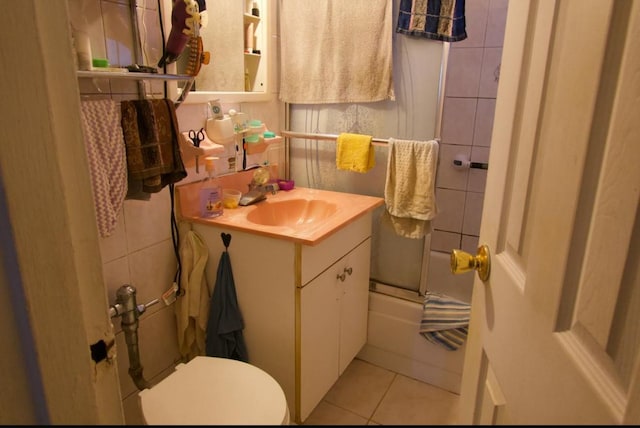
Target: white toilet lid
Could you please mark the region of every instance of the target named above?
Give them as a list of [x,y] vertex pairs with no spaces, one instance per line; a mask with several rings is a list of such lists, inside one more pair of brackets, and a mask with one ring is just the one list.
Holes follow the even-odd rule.
[[178,365],[173,373],[153,387],[139,392],[142,412],[147,424],[154,425],[216,425],[221,424],[264,425],[289,424],[289,413],[285,395],[281,387],[269,374],[254,366],[240,361],[222,358],[198,356],[187,363]]

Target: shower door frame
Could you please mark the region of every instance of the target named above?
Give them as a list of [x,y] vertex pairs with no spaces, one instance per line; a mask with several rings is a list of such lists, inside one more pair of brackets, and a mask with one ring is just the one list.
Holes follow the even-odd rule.
[[[431,233],[424,237],[422,260],[418,291],[409,290],[401,287],[370,280],[370,291],[376,292],[418,303],[422,303],[428,286],[427,281],[429,269],[431,246]],[[446,77],[450,46],[450,42],[443,42],[438,88],[438,96],[436,112],[434,135],[434,139],[439,142],[441,141],[441,134]],[[286,178],[290,179],[290,137],[284,135],[285,155],[285,170]],[[290,104],[285,102],[285,114],[284,121],[286,130],[290,130]],[[313,135],[309,135],[308,138],[313,139]]]

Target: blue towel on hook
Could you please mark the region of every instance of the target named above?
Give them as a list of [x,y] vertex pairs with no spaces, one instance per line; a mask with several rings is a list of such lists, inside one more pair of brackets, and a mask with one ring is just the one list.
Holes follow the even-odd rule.
[[401,0],[396,28],[396,32],[408,35],[448,42],[455,42],[467,39],[465,13],[465,0]]
[[[214,291],[211,298],[209,319],[207,324],[206,343],[206,356],[226,358],[248,362],[248,354],[242,332],[244,324],[237,299],[231,263],[227,249],[222,253],[218,267]],[[224,246],[228,246],[227,241]]]
[[419,332],[430,342],[444,346],[448,350],[455,351],[463,344],[467,336],[470,316],[470,305],[442,294],[433,292],[427,292],[425,296],[423,314]]

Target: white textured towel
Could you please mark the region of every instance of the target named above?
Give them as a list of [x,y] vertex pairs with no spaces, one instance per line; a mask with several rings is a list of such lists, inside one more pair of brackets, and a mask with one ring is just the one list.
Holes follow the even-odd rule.
[[198,355],[205,355],[206,344],[205,340],[212,290],[210,290],[206,280],[205,269],[208,258],[208,249],[201,237],[189,229],[188,231],[181,233],[182,238],[179,253],[181,264],[180,286],[184,294],[180,296],[175,304],[179,350],[184,360],[187,361]]
[[280,2],[281,56],[280,98],[283,102],[316,104],[325,103],[370,102],[395,99],[392,80],[392,68],[393,2],[386,0],[359,0],[343,1],[321,0],[297,0]]
[[383,220],[390,224],[398,235],[415,239],[421,238],[430,231],[430,222],[437,213],[435,194],[435,185],[438,156],[438,144],[436,140],[425,141],[403,140],[390,138],[387,171],[384,195],[385,199],[386,209],[383,215]]
[[120,105],[115,101],[108,99],[102,100],[81,100],[81,119],[92,187],[94,204],[98,229],[102,237],[108,237],[116,227],[118,215],[122,207],[127,191],[127,164],[125,146],[121,123]]

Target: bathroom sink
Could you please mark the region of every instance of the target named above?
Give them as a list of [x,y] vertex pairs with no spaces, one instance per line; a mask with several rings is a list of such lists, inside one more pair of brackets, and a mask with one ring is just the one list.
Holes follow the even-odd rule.
[[268,226],[289,226],[304,225],[319,222],[325,220],[337,212],[337,204],[321,200],[297,199],[286,200],[273,202],[265,202],[257,204],[253,210],[247,214],[246,219],[250,222],[261,225]]
[[[266,199],[246,206],[239,206],[233,209],[225,209],[223,215],[213,218],[201,218],[199,208],[199,183],[192,182],[177,187],[180,220],[204,224],[221,228],[226,233],[237,231],[279,239],[287,240],[306,245],[314,246],[354,220],[384,204],[384,199],[379,197],[299,187],[295,187],[288,191],[280,191],[275,194],[268,193]],[[252,171],[244,171],[246,182],[227,181],[222,183],[226,188],[245,188],[250,179]],[[238,177],[237,173],[227,177]]]

